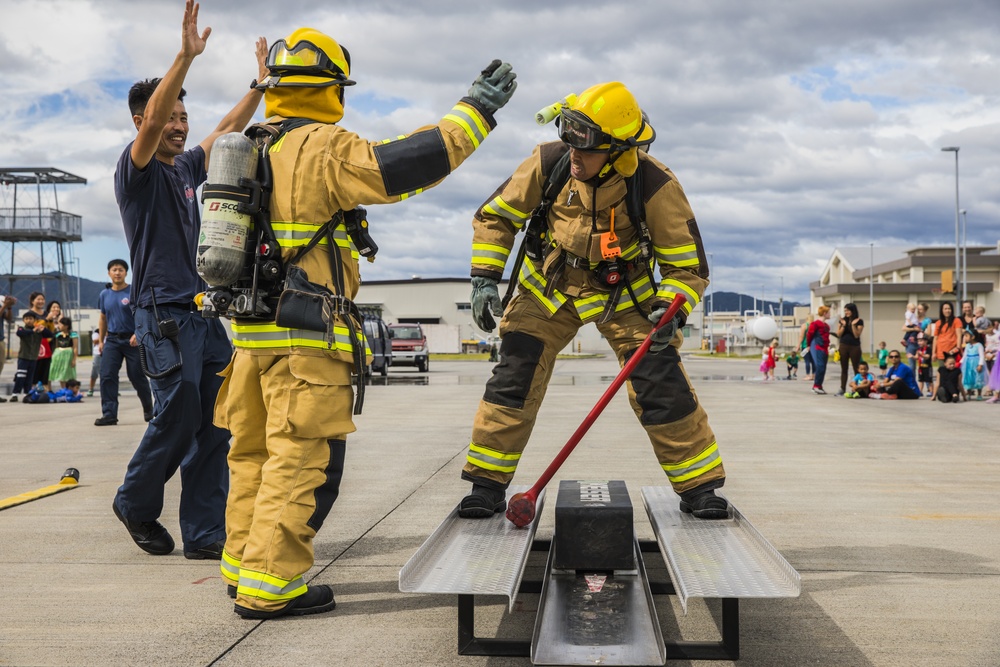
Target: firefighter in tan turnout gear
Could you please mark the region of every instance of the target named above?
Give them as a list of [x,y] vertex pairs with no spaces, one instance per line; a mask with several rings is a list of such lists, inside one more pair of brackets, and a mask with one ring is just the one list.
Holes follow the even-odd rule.
[[[683,191],[672,172],[645,152],[655,135],[632,94],[619,82],[599,84],[552,107],[558,117],[560,142],[542,143],[475,214],[472,260],[472,310],[478,326],[489,332],[495,327],[494,315],[502,315],[500,359],[477,410],[463,478],[473,483],[472,492],[461,500],[459,512],[462,517],[485,518],[505,509],[505,494],[531,433],[559,351],[571,342],[582,324],[594,321],[623,366],[677,294],[687,298],[681,313],[654,335],[652,346],[628,380],[628,397],[674,490],[681,496],[680,509],[704,520],[728,516],[728,503],[713,491],[724,484],[725,475],[716,440],[682,366],[678,352],[682,339],[680,328],[708,285],[708,269],[697,225]],[[509,259],[516,265],[518,293],[504,310],[497,287]],[[521,228],[526,230],[521,253],[511,254]]]
[[[317,30],[302,28],[272,45],[268,58],[269,77],[256,85],[263,89],[268,123],[280,129],[268,152],[273,181],[269,216],[284,264],[304,270],[304,279],[333,293],[335,320],[328,333],[276,325],[276,321],[233,319],[234,351],[216,406],[216,424],[231,429],[233,441],[229,457],[231,481],[226,518],[227,536],[221,567],[238,615],[253,619],[319,613],[335,608],[334,593],[328,585],[307,585],[302,577],[314,563],[313,540],[337,497],[344,466],[347,434],[353,431],[351,374],[361,342],[350,332],[360,330],[361,321],[349,321],[359,283],[358,250],[346,226],[344,214],[363,204],[399,202],[434,186],[470,156],[496,125],[492,114],[506,103],[516,87],[510,65],[496,60],[437,124],[423,127],[408,135],[380,141],[365,140],[336,124],[343,117],[344,87],[352,85],[349,53],[333,39]],[[295,254],[318,239],[303,256]],[[328,233],[316,235],[329,220]]]

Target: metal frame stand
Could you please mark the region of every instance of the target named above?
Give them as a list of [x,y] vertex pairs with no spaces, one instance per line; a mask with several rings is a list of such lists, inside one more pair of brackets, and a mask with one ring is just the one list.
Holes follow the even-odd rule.
[[[667,660],[738,660],[740,655],[739,598],[722,598],[722,614],[720,628],[721,640],[716,642],[679,640],[665,643],[667,651]],[[458,594],[458,655],[501,657],[531,657],[531,640],[484,638],[475,636],[475,596],[470,594]],[[670,582],[650,582],[650,591],[655,595],[676,595],[675,589]],[[541,581],[523,581],[518,590],[522,593],[540,593]],[[639,541],[641,553],[660,553],[656,541]],[[530,551],[549,551],[550,540],[534,540]]]

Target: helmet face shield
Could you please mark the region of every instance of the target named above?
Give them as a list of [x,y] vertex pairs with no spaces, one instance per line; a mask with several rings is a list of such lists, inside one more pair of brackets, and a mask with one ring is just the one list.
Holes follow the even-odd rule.
[[[559,138],[570,147],[578,150],[594,152],[602,152],[608,149],[613,142],[597,125],[592,122],[583,114],[574,110],[563,110],[560,116],[559,127]],[[606,149],[598,149],[601,145],[606,145]]]
[[[285,40],[278,40],[270,47],[266,65],[271,73],[280,77],[300,76],[317,77],[320,81],[311,85],[325,86],[332,85],[354,85],[355,82],[348,79],[345,73],[350,70],[350,58],[344,48],[345,61],[334,61],[320,48],[310,41],[301,40],[289,48]],[[297,85],[307,85],[301,82]]]

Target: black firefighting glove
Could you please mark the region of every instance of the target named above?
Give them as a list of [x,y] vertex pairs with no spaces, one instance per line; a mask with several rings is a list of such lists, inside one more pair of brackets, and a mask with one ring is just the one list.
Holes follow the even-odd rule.
[[471,278],[472,286],[471,303],[474,320],[479,328],[486,332],[493,332],[496,323],[493,316],[501,317],[504,311],[498,289],[498,281],[488,277],[477,276]]
[[[679,328],[683,325],[682,316],[679,314],[673,317],[670,321],[657,330],[652,333],[651,338],[652,342],[648,351],[655,353],[667,348]],[[655,325],[665,313],[667,309],[662,307],[653,311],[647,318]]]
[[473,83],[469,91],[469,96],[483,106],[485,110],[491,115],[508,102],[517,87],[516,76],[509,63],[503,63],[498,59],[494,59]]

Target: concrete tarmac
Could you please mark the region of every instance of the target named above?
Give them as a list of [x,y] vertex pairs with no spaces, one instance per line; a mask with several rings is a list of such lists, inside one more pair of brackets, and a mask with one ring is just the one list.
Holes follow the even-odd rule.
[[[432,362],[430,373],[392,369],[388,383],[369,386],[365,411],[348,441],[347,470],[339,499],[315,541],[316,563],[306,579],[334,586],[339,606],[327,615],[254,622],[236,616],[215,562],[185,560],[180,550],[160,558],[140,552],[111,511],[111,501],[145,425],[135,394],[124,394],[117,427],[94,427],[101,406],[97,396],[75,405],[0,404],[0,499],[56,483],[68,466],[81,470],[80,487],[0,511],[0,564],[4,582],[0,608],[0,665],[220,665],[529,666],[528,658],[469,657],[457,655],[455,596],[401,594],[397,585],[399,570],[469,488],[460,478],[473,416],[492,366],[488,362]],[[737,663],[669,661],[670,665],[909,667],[920,665],[995,667],[1000,664],[1000,406],[981,403],[947,405],[922,401],[847,400],[835,397],[837,370],[831,369],[826,396],[814,396],[807,381],[761,383],[756,361],[685,357],[685,363],[716,432],[728,475],[724,493],[802,575],[802,595],[797,599],[745,600],[740,604],[742,657]],[[624,479],[631,490],[639,539],[653,539],[639,493],[643,485],[667,485],[622,390],[552,482],[562,479]],[[515,483],[532,484],[591,408],[618,369],[610,357],[560,361]],[[657,610],[667,639],[718,640],[719,601],[691,600],[686,617],[674,597],[663,597]],[[508,614],[505,599],[477,607],[477,635],[530,638],[539,596],[524,594]],[[169,481],[162,523],[178,539],[179,479]],[[554,495],[542,514],[538,538],[548,538],[553,528]],[[88,360],[81,360],[80,376],[89,377]]]

